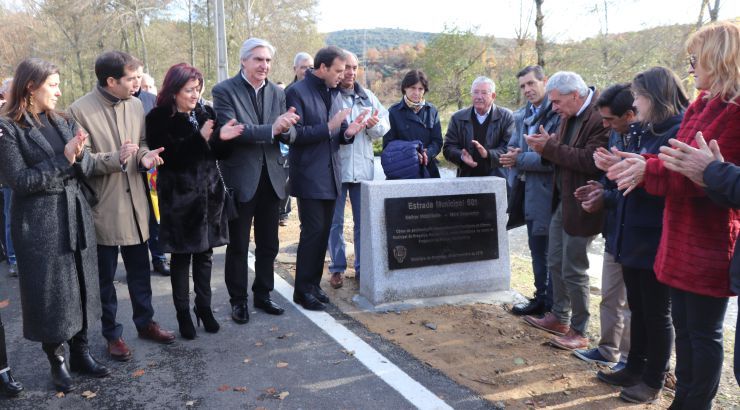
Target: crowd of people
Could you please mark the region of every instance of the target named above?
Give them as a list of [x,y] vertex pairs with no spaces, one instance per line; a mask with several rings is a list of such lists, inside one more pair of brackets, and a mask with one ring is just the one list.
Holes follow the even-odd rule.
[[[664,385],[674,344],[676,355],[674,409],[709,409],[717,391],[723,358],[722,324],[729,297],[740,290],[740,266],[730,264],[740,226],[737,189],[740,145],[731,139],[740,135],[740,35],[737,24],[724,22],[702,28],[688,39],[689,70],[700,93],[692,104],[676,74],[662,66],[639,72],[629,84],[615,84],[601,91],[587,85],[579,74],[562,70],[548,78],[541,66],[525,66],[516,76],[526,104],[515,112],[496,105],[496,84],[484,75],[471,82],[471,106],[453,113],[443,139],[439,110],[424,98],[431,86],[423,70],[410,70],[400,83],[401,100],[387,110],[373,93],[357,81],[359,58],[335,46],[322,47],[314,56],[300,52],[294,59],[295,80],[286,88],[268,79],[275,50],[268,41],[250,37],[240,48],[240,72],[212,87],[213,102],[202,99],[205,83],[200,70],[183,62],[169,68],[158,91],[139,60],[121,51],[104,52],[95,60],[96,87],[63,112],[55,109],[61,93],[59,68],[36,57],[21,62],[3,95],[7,100],[0,119],[0,175],[7,188],[8,251],[12,237],[19,276],[24,338],[40,343],[48,358],[55,390],[66,393],[76,387],[70,371],[94,377],[108,377],[110,369],[90,354],[87,329],[100,323],[111,359],[129,361],[133,354],[116,319],[118,302],[113,278],[121,253],[138,337],[167,345],[176,337],[153,320],[151,270],[169,276],[180,336],[195,339],[200,323],[208,334],[221,328],[211,309],[212,248],[226,245],[225,280],[234,323],[248,324],[248,251],[254,228],[255,277],[251,288],[254,307],[270,315],[282,315],[285,309],[271,298],[280,227],[290,211],[290,196],[296,197],[300,227],[293,301],[308,310],[323,310],[330,301],[320,285],[328,249],[331,287],[342,288],[348,266],[343,231],[347,198],[354,218],[355,276],[360,281],[360,183],[374,178],[373,141],[381,138],[385,152],[408,157],[386,166],[388,175],[439,178],[438,153],[457,167],[457,177],[497,176],[508,179],[511,217],[519,213],[528,233],[535,289],[535,297],[511,309],[528,324],[556,335],[550,342],[587,361],[611,366],[597,374],[603,382],[623,387],[619,397],[634,403],[656,402]],[[600,233],[606,237],[602,282],[601,333],[598,346],[590,349],[586,331],[590,316],[587,246]],[[0,392],[15,396],[23,389],[10,372],[0,323]],[[189,278],[192,271],[194,298],[192,321]]]

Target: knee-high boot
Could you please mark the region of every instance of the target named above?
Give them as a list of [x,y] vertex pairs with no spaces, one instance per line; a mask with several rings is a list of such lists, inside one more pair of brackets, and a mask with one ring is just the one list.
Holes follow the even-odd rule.
[[57,391],[66,393],[75,389],[72,378],[70,376],[65,357],[65,351],[63,343],[42,343],[42,349],[46,354],[50,364],[51,370],[52,381]]
[[23,389],[22,384],[14,380],[10,369],[8,365],[7,352],[6,348],[4,326],[0,317],[0,393],[10,397],[17,396]]

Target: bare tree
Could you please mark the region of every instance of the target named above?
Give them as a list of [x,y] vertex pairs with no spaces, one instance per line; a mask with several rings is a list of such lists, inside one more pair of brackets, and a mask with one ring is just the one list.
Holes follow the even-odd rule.
[[545,0],[535,0],[536,8],[536,15],[535,24],[537,32],[536,44],[537,58],[537,64],[544,68],[545,66],[545,44],[543,36],[544,16],[542,9],[543,4]]
[[710,0],[702,0],[699,14],[696,25],[697,31],[704,23],[704,13],[705,9],[709,12],[710,22],[715,22],[718,20],[718,16],[720,8],[720,0],[714,0],[714,7],[710,7]]

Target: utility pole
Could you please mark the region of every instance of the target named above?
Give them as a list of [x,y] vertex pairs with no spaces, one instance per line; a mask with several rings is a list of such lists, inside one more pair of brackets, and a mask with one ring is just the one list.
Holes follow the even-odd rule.
[[227,48],[225,30],[225,21],[224,4],[223,0],[215,0],[215,26],[214,24],[215,31],[217,58],[217,81],[219,82],[228,78],[228,65]]

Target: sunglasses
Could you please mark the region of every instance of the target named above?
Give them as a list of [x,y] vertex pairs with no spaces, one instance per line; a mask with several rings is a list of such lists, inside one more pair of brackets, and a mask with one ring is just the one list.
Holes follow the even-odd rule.
[[694,55],[690,55],[689,58],[689,63],[692,69],[695,69],[695,67],[697,63],[697,57]]

